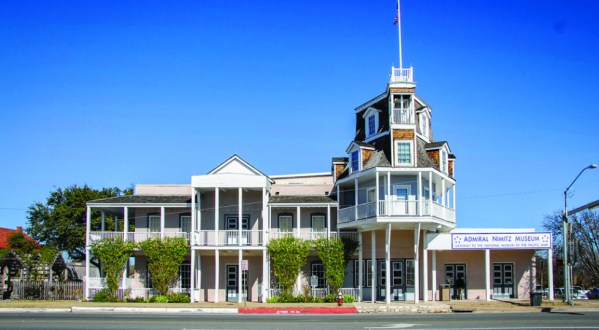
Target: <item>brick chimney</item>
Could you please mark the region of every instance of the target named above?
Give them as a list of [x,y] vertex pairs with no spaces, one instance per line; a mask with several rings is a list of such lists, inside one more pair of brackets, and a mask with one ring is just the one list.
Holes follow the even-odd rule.
[[22,227],[20,226],[18,226],[16,230],[18,232],[22,232]]

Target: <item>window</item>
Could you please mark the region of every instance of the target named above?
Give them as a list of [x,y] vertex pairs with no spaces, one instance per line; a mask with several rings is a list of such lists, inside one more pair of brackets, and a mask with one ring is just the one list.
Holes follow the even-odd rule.
[[367,189],[367,203],[376,202],[376,193],[375,188],[371,188]]
[[312,275],[318,277],[318,284],[317,288],[325,288],[327,284],[326,283],[324,265],[320,263],[315,263],[313,264],[312,265]]
[[180,232],[184,232],[188,233],[191,232],[191,216],[181,216],[180,219]]
[[442,166],[441,170],[446,173],[447,173],[447,154],[445,150],[443,150],[441,154],[442,154]]
[[396,165],[400,166],[405,165],[413,165],[412,158],[412,149],[413,141],[401,140],[396,141]]
[[[362,260],[363,271],[362,272],[362,287],[371,287],[372,285],[372,268],[371,270],[372,261],[370,260]],[[359,281],[359,260],[354,260],[354,287],[358,287]]]
[[421,116],[420,125],[421,123],[421,131],[423,135],[428,137],[428,123],[427,121],[428,119],[425,113],[422,113]]
[[414,260],[406,260],[406,269],[407,281],[407,285],[412,286],[414,286],[415,282],[414,283],[415,275],[414,276],[415,269],[414,264]]
[[292,224],[292,216],[290,215],[283,215],[279,216],[279,232],[291,232],[293,231]]
[[190,288],[191,278],[191,267],[190,263],[186,261],[181,264],[179,270],[179,288]]
[[376,130],[375,123],[375,115],[370,115],[372,116],[368,117],[368,136],[370,136],[374,135]]
[[[225,220],[225,229],[228,230],[237,230],[239,229],[238,224],[238,216],[227,216]],[[248,230],[249,228],[249,218],[244,216],[242,218],[242,230]]]
[[313,215],[312,218],[312,231],[315,232],[324,232],[325,230],[325,216],[323,215]]
[[160,216],[158,215],[153,215],[148,217],[148,227],[150,232],[160,232]]
[[352,172],[358,171],[359,169],[359,151],[355,151],[351,153],[352,163]]
[[395,286],[399,286],[403,285],[403,267],[402,262],[393,262],[392,265],[392,285]]

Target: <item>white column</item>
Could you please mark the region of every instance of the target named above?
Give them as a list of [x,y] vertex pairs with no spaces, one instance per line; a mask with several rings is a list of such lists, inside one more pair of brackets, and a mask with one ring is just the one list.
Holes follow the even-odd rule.
[[358,212],[359,196],[358,192],[359,192],[358,178],[355,178],[355,206],[354,210],[355,214],[355,220],[358,220]]
[[271,229],[272,221],[272,206],[268,206],[268,216],[267,225],[269,233],[273,232],[272,231]]
[[[215,216],[214,218],[214,222],[215,238],[214,236],[215,241],[215,245],[219,245],[219,187],[215,188],[215,205],[214,212]],[[218,303],[218,299],[217,297],[217,301]],[[217,282],[218,284],[218,279]]]
[[[423,301],[426,302],[428,301],[428,249],[424,248],[423,251]],[[424,240],[424,244],[428,244],[425,242],[427,242],[426,238],[427,234],[425,233],[423,238]]]
[[164,237],[165,219],[165,207],[161,207],[160,210],[160,237],[162,238]]
[[[240,247],[242,244],[242,195],[243,190],[240,186],[238,189],[238,242]],[[241,271],[238,272],[241,274]],[[240,257],[241,259],[241,255],[240,253]],[[241,302],[241,300],[238,301]],[[240,252],[241,254],[241,249]],[[241,269],[240,267],[239,270]]]
[[198,290],[197,301],[199,301],[201,297],[202,283],[202,270],[201,259],[201,255],[199,251],[196,251],[197,265],[197,270],[196,287]]
[[418,215],[421,216],[423,215],[422,200],[423,196],[422,191],[422,174],[419,170],[418,175],[417,189],[418,191]]
[[[195,188],[191,188],[191,227],[189,235],[189,240],[191,245],[193,246],[194,244],[193,240],[194,238],[194,234],[196,226],[197,217],[196,198],[195,199],[196,192]],[[193,301],[193,290],[192,292],[192,303]],[[163,231],[161,227],[161,232]],[[194,271],[192,267],[192,272]],[[199,193],[198,196],[199,198]]]
[[263,258],[262,279],[262,303],[266,303],[267,294],[268,290],[268,283],[267,278],[268,278],[267,274],[268,270],[267,265],[267,252],[265,248],[263,251]]
[[486,301],[490,301],[491,299],[490,278],[490,250],[486,248],[485,253],[485,283],[486,297]]
[[330,204],[327,204],[327,221],[326,225],[327,227],[326,232],[327,238],[330,238]]
[[375,216],[378,217],[379,215],[379,173],[375,171],[375,177],[376,175],[375,184],[375,213],[376,211]]
[[447,219],[446,214],[446,204],[445,200],[446,196],[445,187],[445,180],[446,179],[442,178],[442,199],[441,201],[443,206],[443,219]]
[[363,284],[362,286],[363,280],[363,270],[364,272],[363,265],[363,238],[362,231],[359,231],[359,241],[360,247],[358,251],[359,252],[358,275],[358,282],[359,280],[358,286],[359,292],[358,301],[362,303],[363,297]]
[[216,249],[215,252],[215,297],[214,302],[217,303],[219,302],[219,276],[220,278],[219,254],[220,250]]
[[433,250],[432,253],[432,301],[435,301],[436,299],[437,285],[437,279],[436,260],[436,250]]
[[455,183],[453,187],[452,186],[453,198],[453,209],[456,210],[456,188]]
[[[387,172],[387,196],[391,196],[391,172]],[[388,198],[392,198],[390,197],[385,197]]]
[[[429,215],[432,216],[433,216],[432,210],[433,206],[433,197],[432,178],[432,171],[429,171]],[[436,291],[436,288],[435,289]]]
[[192,249],[191,252],[191,260],[190,289],[190,299],[192,303],[195,302],[195,280],[196,266],[195,253],[196,251]]
[[114,232],[118,232],[118,216],[115,215],[114,218],[114,226],[115,224]]
[[196,212],[194,212],[196,215],[195,224],[192,225],[192,231],[200,230],[201,228],[201,219],[202,221],[201,214],[201,194],[199,190],[196,194],[197,198],[196,208]]
[[86,245],[85,250],[86,248],[85,261],[86,259],[85,266],[85,296],[86,300],[90,299],[89,287],[90,277],[90,268],[89,270],[90,262],[90,252],[91,254],[90,245],[90,237],[89,237],[91,229],[91,208],[88,205],[86,215]]
[[105,213],[103,210],[101,214],[102,215],[101,230],[103,233],[105,230]]
[[376,288],[377,284],[376,269],[376,239],[375,230],[371,231],[371,264],[372,284],[371,289],[372,303],[376,303]]
[[[129,225],[128,212],[128,207],[124,207],[124,241],[128,240],[128,229]],[[126,267],[123,273],[122,280],[122,286],[123,290],[127,289],[126,283],[129,263],[127,261]]]
[[415,240],[414,248],[415,246],[414,255],[414,271],[415,283],[414,287],[415,291],[414,296],[414,302],[417,303],[419,302],[420,285],[419,258],[419,244],[421,225],[419,222],[416,226],[414,233],[414,242]]
[[547,252],[548,258],[547,256],[548,272],[548,288],[549,300],[552,301],[554,300],[554,292],[553,271],[553,258],[552,249],[548,249]]
[[261,211],[262,217],[262,244],[266,246],[267,238],[267,220],[266,222],[267,214],[267,196],[266,189],[264,186],[262,189],[262,213]]
[[297,236],[299,238],[301,238],[301,213],[299,205],[297,208],[297,220],[296,220]]
[[243,250],[239,249],[238,258],[238,303],[240,303],[242,302],[243,288],[242,283],[243,277],[242,275],[243,273],[241,265],[242,259],[242,251]]
[[385,290],[386,302],[388,305],[391,301],[391,288],[390,284],[392,276],[390,276],[391,269],[390,264],[390,253],[391,223],[388,223],[388,226],[386,227],[385,258],[385,272],[386,276],[385,283]]

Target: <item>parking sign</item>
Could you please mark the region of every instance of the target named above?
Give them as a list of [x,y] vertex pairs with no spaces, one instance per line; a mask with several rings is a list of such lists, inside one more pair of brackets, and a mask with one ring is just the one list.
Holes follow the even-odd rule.
[[241,260],[241,270],[244,271],[248,271],[248,260]]

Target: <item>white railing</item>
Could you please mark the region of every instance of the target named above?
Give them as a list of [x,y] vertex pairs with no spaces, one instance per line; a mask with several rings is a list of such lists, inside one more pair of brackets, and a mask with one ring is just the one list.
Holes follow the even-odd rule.
[[355,241],[359,241],[359,233],[357,232],[339,232],[339,236],[349,238]]
[[[320,232],[288,232],[278,231],[274,231],[269,234],[269,239],[276,239],[289,237],[293,237],[298,238],[304,240],[316,240],[327,237],[326,231]],[[335,232],[330,233],[331,237],[337,233]]]
[[429,216],[431,215],[430,208],[430,202],[427,200],[423,200],[422,203],[422,215],[425,216]]
[[339,210],[338,218],[338,222],[341,223],[349,222],[354,221],[356,220],[355,213],[355,208],[356,207],[352,206],[351,207],[347,207]]
[[370,217],[374,217],[376,214],[376,202],[369,202],[371,203],[359,204],[358,207],[358,219],[365,219]]
[[340,292],[342,295],[349,295],[353,296],[356,301],[358,301],[359,295],[359,288],[342,288],[341,287]]
[[97,277],[90,277],[88,278],[87,279],[88,287],[91,288],[105,288],[106,286],[106,280],[105,278]]
[[241,230],[241,240],[239,230],[226,230],[218,231],[218,236],[215,230],[200,230],[193,233],[193,238],[192,244],[202,246],[239,246],[241,242],[241,246],[260,246],[264,245],[263,236],[263,232],[260,230]]
[[445,207],[444,206],[433,201],[432,206],[432,216],[442,219],[444,219],[444,211]]
[[445,215],[445,220],[455,223],[455,210],[450,208],[447,208],[446,206]]
[[399,201],[387,200],[379,201],[379,215],[390,216],[413,216],[418,215],[417,209],[417,205],[418,201]]
[[414,124],[414,118],[413,111],[410,109],[393,109],[392,124]]
[[398,68],[392,67],[392,72],[390,82],[413,82],[413,68],[404,69],[402,68]]
[[184,238],[189,240],[190,233],[186,232],[132,232],[127,234],[129,240],[137,243],[145,241],[153,237],[159,238],[164,237],[164,238],[168,237],[175,238]]
[[101,232],[95,231],[89,233],[90,238],[90,242],[92,242],[106,238],[111,238],[120,237],[121,239],[125,236],[123,232]]

